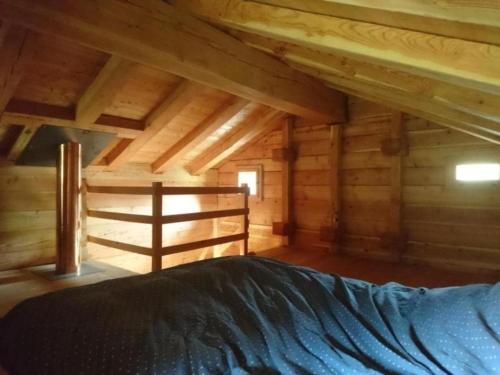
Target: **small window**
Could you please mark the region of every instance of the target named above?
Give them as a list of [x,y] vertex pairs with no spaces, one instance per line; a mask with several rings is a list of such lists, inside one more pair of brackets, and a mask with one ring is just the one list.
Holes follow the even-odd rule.
[[468,182],[495,181],[500,181],[500,164],[496,163],[479,163],[477,164],[460,164],[456,166],[455,177],[457,181]]
[[238,186],[243,186],[244,184],[248,186],[250,192],[250,196],[257,197],[261,197],[262,195],[261,173],[261,169],[260,165],[255,167],[239,167],[237,176],[238,180]]

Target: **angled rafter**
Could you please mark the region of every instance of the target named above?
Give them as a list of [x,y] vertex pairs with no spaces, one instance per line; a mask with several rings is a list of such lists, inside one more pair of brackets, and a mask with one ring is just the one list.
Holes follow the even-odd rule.
[[313,50],[288,43],[282,43],[258,36],[242,32],[235,32],[237,36],[248,44],[265,51],[272,53],[278,53],[280,57],[293,66],[328,82],[338,89],[355,91],[369,96],[378,95],[379,99],[389,100],[392,107],[400,105],[405,107],[407,112],[412,110],[419,113],[421,117],[427,118],[434,122],[437,115],[441,124],[496,142],[500,134],[500,96],[473,90],[464,90],[457,86],[388,69],[382,67]]
[[16,140],[12,146],[7,156],[7,160],[16,161],[28,144],[33,137],[37,130],[40,125],[33,125],[31,126],[24,126],[23,130],[19,134]]
[[419,0],[392,1],[350,0],[254,0],[257,2],[313,13],[365,22],[418,31],[460,39],[500,45],[500,3],[489,2],[485,4],[478,2],[459,2],[452,0],[442,0],[438,3]]
[[11,20],[42,33],[57,35],[81,44],[178,75],[284,111],[305,117],[321,119],[330,122],[342,122],[345,116],[344,107],[345,96],[330,88],[326,88],[321,82],[289,67],[285,64],[261,52],[250,48],[232,37],[208,24],[161,1],[132,0],[128,1],[106,0],[95,2],[76,0],[71,2],[71,7],[62,7],[58,2],[30,0],[0,0],[0,19]]
[[210,147],[195,159],[189,163],[186,167],[191,174],[196,175],[203,174],[208,170],[216,166],[228,158],[238,150],[254,140],[277,125],[277,121],[286,114],[273,109],[267,109],[263,115],[251,126],[245,123],[238,125],[233,131]]
[[93,124],[111,104],[114,98],[127,81],[130,73],[136,64],[132,62],[116,56],[111,56],[92,83],[87,89],[78,101],[76,108],[76,122],[79,124]]
[[0,116],[1,116],[12,97],[23,75],[25,66],[33,55],[36,36],[25,29],[17,26],[14,26],[9,28],[5,36],[5,39],[0,51],[1,58],[0,61]]
[[231,103],[226,103],[192,130],[158,158],[152,165],[153,172],[157,173],[162,172],[169,167],[173,165],[183,158],[187,153],[205,140],[213,132],[222,126],[238,114],[249,102],[245,99],[233,99]]
[[133,141],[129,142],[125,148],[123,142],[119,144],[121,152],[114,152],[106,157],[108,164],[108,169],[113,170],[118,168],[129,161],[144,145],[156,135],[176,117],[203,89],[200,85],[185,80],[179,84],[177,88],[154,110],[148,116],[145,121],[145,129],[143,133],[136,137]]
[[325,52],[358,59],[415,74],[488,92],[500,94],[500,65],[497,58],[500,54],[500,46],[489,45],[379,25],[278,7],[250,1],[236,0],[168,0],[181,8],[186,9],[210,21],[233,28],[251,32]]
[[75,112],[73,108],[69,108],[51,105],[20,100],[12,99],[7,106],[3,115],[0,120],[0,126],[13,124],[29,126],[46,123],[56,126],[70,127],[84,129],[113,133],[122,138],[134,138],[143,132],[144,128],[144,123],[140,121],[107,115],[102,115],[93,123],[77,124],[75,120]]

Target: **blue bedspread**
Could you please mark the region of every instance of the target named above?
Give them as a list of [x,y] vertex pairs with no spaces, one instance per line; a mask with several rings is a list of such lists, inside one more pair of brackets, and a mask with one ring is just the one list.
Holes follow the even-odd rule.
[[150,274],[102,282],[94,285],[63,290],[27,300],[15,307],[0,323],[0,362],[13,374],[276,374],[500,374],[500,284],[437,289],[411,288],[394,283],[379,286],[358,280],[348,279],[257,257],[231,257],[198,262]]

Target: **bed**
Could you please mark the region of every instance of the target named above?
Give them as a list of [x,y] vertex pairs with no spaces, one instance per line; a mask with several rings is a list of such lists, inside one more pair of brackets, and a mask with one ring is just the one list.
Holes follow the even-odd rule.
[[328,274],[263,258],[235,256],[202,261],[144,275],[106,281],[92,285],[62,290],[24,301],[11,310],[0,322],[0,363],[13,375],[36,374],[349,374],[500,374],[500,283],[436,289],[412,288],[393,283],[378,285]]

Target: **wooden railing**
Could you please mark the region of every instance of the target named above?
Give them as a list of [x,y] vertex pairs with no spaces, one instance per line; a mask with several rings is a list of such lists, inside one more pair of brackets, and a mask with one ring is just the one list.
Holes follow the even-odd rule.
[[[154,182],[151,187],[124,187],[88,186],[87,193],[137,195],[152,195],[152,215],[143,215],[92,210],[87,210],[87,216],[97,218],[137,223],[152,224],[152,248],[139,246],[89,235],[87,237],[89,242],[130,252],[152,256],[152,270],[156,271],[161,269],[163,256],[236,241],[243,241],[244,255],[248,255],[249,221],[248,216],[249,212],[248,203],[249,192],[248,187],[163,187],[161,182]],[[244,215],[243,233],[163,247],[163,225],[175,223]],[[224,210],[168,215],[163,216],[163,195],[205,195],[207,194],[242,194],[244,208]]]

